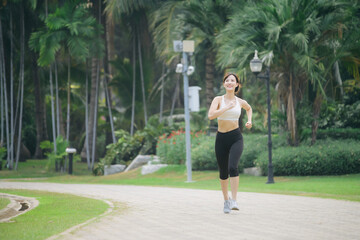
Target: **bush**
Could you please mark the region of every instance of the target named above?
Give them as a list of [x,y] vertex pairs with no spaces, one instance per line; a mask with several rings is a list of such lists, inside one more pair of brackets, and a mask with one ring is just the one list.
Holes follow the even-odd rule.
[[193,148],[191,152],[192,154],[192,166],[193,170],[216,170],[219,168],[218,167],[215,154],[215,138],[204,135],[201,142],[200,142],[195,146]]
[[3,159],[6,155],[6,151],[7,151],[5,147],[0,147],[0,170],[2,170],[2,161]]
[[[294,176],[315,175],[336,175],[356,173],[360,173],[360,154],[359,141],[349,140],[344,140],[340,141],[336,140],[325,140],[319,141],[313,146],[285,147],[281,147],[273,151],[272,162],[273,160],[274,175],[279,176],[296,175]],[[268,156],[265,152],[260,155],[256,161],[256,164],[261,168],[264,175],[267,175],[268,160]]]
[[55,171],[65,171],[65,157],[67,154],[65,149],[69,146],[69,142],[61,136],[56,137],[56,146],[57,148],[55,153],[54,148],[54,147],[53,143],[47,140],[40,143],[40,148],[44,150],[45,154],[48,158],[48,162],[47,167],[48,169],[50,165],[54,165],[55,167]]
[[[184,164],[186,161],[185,131],[182,129],[176,131],[172,131],[169,135],[165,134],[159,137],[157,144],[156,151],[157,156],[159,156],[162,162],[169,164]],[[191,147],[192,149],[201,144],[208,137],[204,132],[200,131],[195,133],[191,133]]]
[[[218,168],[215,155],[215,137],[210,137],[201,132],[200,132],[192,136],[192,150],[191,152],[192,166],[194,170],[217,170]],[[185,135],[183,131],[175,131],[168,136],[164,135],[159,138],[157,148],[157,154],[162,160],[164,162],[168,164],[185,164],[186,159],[185,150]],[[262,153],[267,151],[267,135],[250,134],[248,135],[244,135],[244,149],[239,164],[239,171],[242,172],[244,167],[254,167],[256,158]],[[275,148],[286,145],[286,139],[279,135],[273,135],[273,148]]]
[[174,124],[170,126],[160,123],[158,119],[154,117],[151,117],[148,122],[147,126],[142,130],[138,130],[132,137],[127,131],[123,130],[116,131],[115,133],[118,140],[115,144],[109,144],[106,148],[107,150],[105,155],[95,167],[93,171],[94,175],[102,175],[104,171],[104,166],[114,164],[123,164],[127,165],[131,161],[139,154],[146,154],[150,155],[156,153],[156,146],[158,138],[161,134],[167,135],[172,130],[178,127],[178,125]]
[[[244,150],[241,157],[240,162],[243,168],[247,168],[256,166],[255,165],[255,161],[261,153],[266,152],[267,154],[268,150],[268,135],[258,134],[250,134],[246,135],[243,135],[244,139]],[[275,149],[282,146],[286,146],[287,145],[286,141],[286,137],[277,134],[273,134],[272,137],[272,145],[273,149]]]
[[[318,129],[317,135],[317,139],[324,139],[331,138],[336,140],[341,139],[351,139],[360,140],[360,129],[358,128],[333,128],[329,129]],[[312,135],[311,129],[306,129],[303,133],[303,138],[311,138],[311,133]]]

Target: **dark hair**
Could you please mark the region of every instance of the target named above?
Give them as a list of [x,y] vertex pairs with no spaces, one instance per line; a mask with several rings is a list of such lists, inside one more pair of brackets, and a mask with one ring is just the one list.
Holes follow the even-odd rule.
[[[227,78],[232,75],[233,76],[235,77],[237,83],[242,84],[242,80],[241,82],[240,79],[237,74],[231,72],[227,73],[226,73],[223,78],[223,84]],[[239,91],[240,87],[238,85],[235,89],[235,93],[237,93]]]

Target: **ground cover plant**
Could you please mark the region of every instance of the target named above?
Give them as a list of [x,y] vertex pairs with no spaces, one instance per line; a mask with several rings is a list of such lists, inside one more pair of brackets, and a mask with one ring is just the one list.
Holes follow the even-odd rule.
[[0,192],[1,192],[29,197],[35,197],[40,202],[39,206],[26,213],[13,218],[13,222],[0,223],[0,239],[18,239],[16,240],[46,239],[49,237],[62,232],[71,227],[84,222],[92,218],[99,216],[107,210],[108,206],[105,202],[99,200],[76,196],[68,194],[62,194],[38,191],[1,189]]

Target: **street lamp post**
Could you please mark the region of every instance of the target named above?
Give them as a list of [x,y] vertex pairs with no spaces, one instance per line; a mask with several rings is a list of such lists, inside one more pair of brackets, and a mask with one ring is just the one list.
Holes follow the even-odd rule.
[[272,150],[271,129],[271,115],[270,94],[270,66],[267,66],[264,75],[257,75],[261,72],[262,66],[262,62],[258,57],[258,53],[255,49],[255,54],[253,59],[250,61],[250,65],[251,71],[255,74],[257,78],[265,79],[266,80],[267,90],[267,99],[268,119],[268,179],[267,184],[273,184],[274,182],[273,175],[272,154]]
[[187,178],[187,182],[192,182],[192,174],[191,151],[191,147],[190,124],[189,91],[189,86],[188,75],[191,75],[194,71],[194,67],[188,65],[188,53],[194,52],[194,41],[188,40],[182,41],[174,41],[174,50],[177,52],[182,52],[183,64],[178,64],[176,70],[177,73],[183,73],[184,89],[184,101],[185,123],[185,128],[186,150],[186,156]]

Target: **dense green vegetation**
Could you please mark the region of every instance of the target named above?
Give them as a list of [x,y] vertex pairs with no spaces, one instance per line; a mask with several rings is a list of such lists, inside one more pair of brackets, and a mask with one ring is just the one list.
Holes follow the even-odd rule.
[[[217,123],[207,119],[207,109],[213,97],[224,93],[221,84],[222,75],[229,70],[237,73],[243,81],[243,87],[238,96],[250,103],[253,109],[253,129],[247,132],[250,144],[244,153],[241,167],[252,167],[262,152],[266,151],[266,132],[267,127],[266,92],[263,81],[255,78],[249,69],[249,63],[257,49],[265,67],[269,64],[271,71],[271,109],[274,148],[289,155],[283,158],[288,161],[295,152],[307,152],[308,146],[313,145],[312,150],[317,148],[316,140],[329,138],[359,139],[360,120],[360,30],[360,5],[358,0],[323,1],[293,0],[225,0],[221,1],[201,0],[110,0],[36,1],[12,0],[2,2],[0,9],[0,168],[17,169],[19,162],[32,158],[37,159],[50,158],[49,168],[65,172],[64,147],[71,146],[77,150],[77,158],[86,163],[89,172],[102,173],[104,164],[122,163],[127,164],[138,154],[155,154],[158,138],[164,134],[168,138],[172,131],[180,131],[183,126],[183,95],[181,75],[175,73],[175,65],[181,61],[181,54],[173,50],[173,40],[195,40],[195,52],[187,59],[197,69],[189,79],[191,86],[201,86],[200,96],[201,112],[192,113],[191,127],[194,134],[200,131],[212,136]],[[194,169],[215,169],[212,155],[203,150],[211,151],[211,138],[204,137],[193,141]],[[183,152],[166,157],[164,162],[183,163]],[[294,170],[286,174],[331,174],[315,170],[298,173]],[[298,161],[317,162],[315,154]],[[356,145],[349,144],[349,152]],[[339,170],[336,174],[351,172]],[[350,165],[354,159],[346,159]]]
[[0,189],[1,192],[35,198],[40,202],[39,206],[24,214],[12,219],[15,222],[3,223],[0,224],[0,239],[46,239],[49,237],[60,233],[71,227],[84,222],[90,219],[98,216],[105,212],[109,206],[105,202],[98,200],[66,194],[52,193],[39,191],[21,190],[14,190]]

